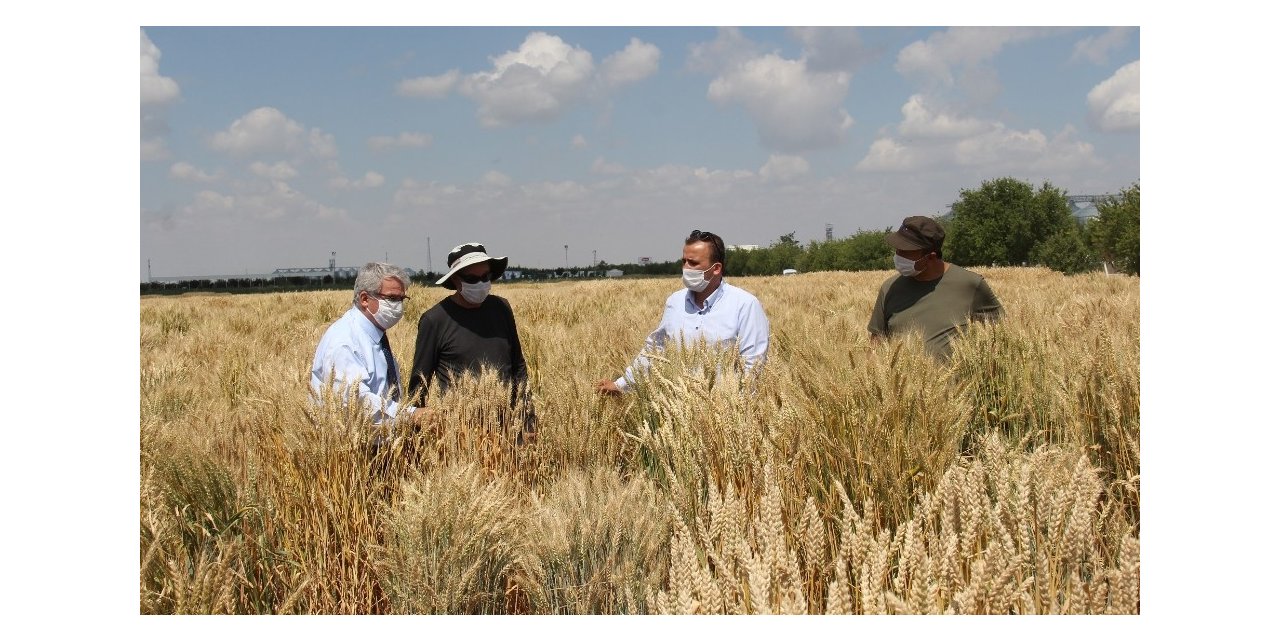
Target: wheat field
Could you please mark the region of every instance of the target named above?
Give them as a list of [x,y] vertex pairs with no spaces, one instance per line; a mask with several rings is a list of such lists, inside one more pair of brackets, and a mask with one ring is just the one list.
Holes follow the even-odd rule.
[[[825,273],[728,279],[759,297],[772,323],[769,358],[758,379],[740,379],[731,355],[703,347],[666,351],[632,394],[617,398],[596,396],[593,381],[618,376],[659,320],[663,299],[680,285],[678,278],[495,285],[516,311],[539,422],[537,444],[519,447],[498,418],[508,397],[491,373],[463,382],[432,402],[440,414],[439,428],[401,437],[370,455],[368,418],[336,401],[313,405],[308,390],[309,365],[322,332],[350,306],[351,291],[141,298],[140,304],[140,613],[246,613],[393,614],[444,613],[626,614],[725,613],[891,614],[1135,614],[1140,612],[1139,279],[1125,276],[1066,276],[1036,268],[981,269],[1006,309],[1003,323],[970,329],[946,365],[931,360],[915,338],[871,342],[865,327],[883,272]],[[411,362],[417,318],[449,291],[412,286],[404,320],[388,333],[402,370]]]

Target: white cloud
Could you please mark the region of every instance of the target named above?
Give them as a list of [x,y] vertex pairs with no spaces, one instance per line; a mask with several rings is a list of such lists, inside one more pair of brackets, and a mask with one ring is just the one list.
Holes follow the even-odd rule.
[[180,89],[178,83],[171,78],[161,75],[159,71],[159,63],[161,52],[148,37],[145,31],[141,30],[141,77],[140,81],[141,95],[141,103],[144,107],[148,106],[169,104],[176,101],[180,96]]
[[856,28],[852,27],[793,27],[789,31],[792,36],[801,41],[804,47],[804,58],[807,68],[813,71],[852,71],[871,59],[872,55],[863,44]]
[[168,160],[171,156],[166,139],[170,129],[164,115],[166,108],[180,99],[180,89],[178,83],[171,78],[161,75],[159,71],[160,51],[148,37],[144,30],[140,30],[141,59],[140,78],[140,159],[145,162]]
[[891,138],[886,137],[877,139],[873,142],[866,156],[854,167],[859,170],[880,171],[905,171],[914,169],[919,167],[920,163],[915,152],[909,148]]
[[585,97],[595,68],[590,52],[567,44],[558,37],[541,32],[535,32],[528,35],[518,50],[493,58],[494,70],[469,75],[460,83],[459,91],[478,103],[480,124],[489,127],[503,126],[521,122],[550,121]]
[[295,150],[305,137],[305,130],[303,126],[287,117],[279,110],[269,107],[260,107],[233,121],[227,130],[213,134],[211,144],[214,149],[239,154],[246,154],[258,152],[278,152]]
[[1069,171],[1099,165],[1092,145],[1079,140],[1074,129],[1069,126],[1051,139],[1037,128],[1024,131],[1007,128],[1003,123],[931,111],[921,95],[913,95],[902,108],[903,120],[897,127],[900,139],[885,135],[878,138],[855,168],[860,171],[902,172],[928,169],[971,168],[990,174],[1022,172],[1028,169]]
[[460,73],[456,70],[451,70],[443,74],[436,76],[425,76],[403,80],[397,84],[396,91],[397,95],[426,98],[440,98],[449,94],[456,87]]
[[179,161],[170,166],[169,173],[170,177],[178,180],[190,182],[205,183],[216,181],[219,176],[215,174],[211,174],[199,169],[187,162]]
[[661,53],[658,47],[633,37],[625,49],[605,58],[601,67],[602,80],[608,87],[618,87],[638,82],[648,77],[657,71]]
[[286,181],[294,178],[298,176],[297,170],[290,164],[283,161],[279,161],[269,165],[260,161],[255,161],[250,166],[250,171],[256,175],[273,180],[282,181]]
[[333,135],[324,133],[316,128],[312,128],[308,135],[308,143],[307,152],[314,157],[321,158],[335,158],[337,155],[336,141]]
[[587,196],[588,192],[586,187],[572,180],[534,183],[521,187],[522,194],[534,200],[560,202],[581,200]]
[[1007,46],[1053,33],[1051,28],[977,27],[953,27],[943,31],[934,33],[925,40],[912,43],[899,52],[894,68],[903,75],[914,80],[930,92],[958,89],[968,95],[970,99],[982,103],[989,102],[1002,92],[998,77],[990,61]]
[[593,162],[590,170],[593,174],[604,175],[618,175],[625,174],[628,170],[621,164],[607,162],[603,157],[597,157]]
[[495,170],[490,170],[483,175],[480,181],[483,186],[502,188],[512,185],[512,179],[507,175]]
[[809,172],[810,168],[809,162],[800,156],[772,155],[760,171],[760,175],[766,182],[783,182],[792,180]]
[[214,191],[205,190],[197,193],[193,202],[186,209],[188,213],[203,214],[230,213],[235,211],[236,199],[232,196],[219,193]]
[[258,221],[302,220],[345,218],[347,214],[344,210],[327,206],[306,197],[283,182],[276,182],[266,191],[247,194],[225,194],[207,190],[199,192],[191,203],[182,208],[183,217],[193,222],[223,220],[235,218]]
[[277,109],[270,107],[260,107],[237,119],[225,130],[214,134],[209,142],[212,148],[235,155],[270,154],[289,153],[320,158],[331,158],[337,155],[336,144],[332,135],[314,128],[307,132],[304,126],[286,116]]
[[437,183],[433,181],[427,182],[422,182],[412,179],[405,179],[397,189],[393,197],[393,204],[398,207],[429,207],[461,198],[465,194],[460,188],[454,185]]
[[997,165],[1012,158],[1041,158],[1048,147],[1048,140],[1043,133],[1035,129],[1024,131],[1008,130],[1001,126],[988,133],[958,141],[951,152],[957,165],[981,167]]
[[1042,175],[1049,173],[1069,175],[1076,170],[1101,166],[1101,162],[1096,157],[1092,145],[1077,138],[1074,129],[1069,126],[1051,139],[1037,129],[1025,131],[1012,130],[998,124],[991,131],[962,141],[956,144],[952,152],[953,162],[960,167],[975,167],[999,173],[1038,172]]
[[530,32],[516,50],[491,57],[492,69],[463,76],[456,70],[437,76],[427,76],[402,80],[395,90],[399,95],[438,98],[455,91],[476,103],[478,120],[484,127],[500,127],[524,123],[549,122],[587,100],[624,86],[638,82],[656,73],[662,51],[656,46],[633,37],[625,48],[606,57],[598,68],[590,52],[545,32]]
[[907,137],[944,138],[966,137],[975,135],[990,127],[978,119],[949,115],[951,114],[932,112],[927,105],[924,96],[915,93],[902,107],[903,119],[898,128],[900,134]]
[[1031,161],[1029,167],[1046,175],[1057,173],[1070,173],[1082,169],[1104,167],[1106,163],[1097,157],[1093,145],[1087,142],[1077,139],[1075,129],[1068,125],[1064,130],[1049,140],[1047,150],[1040,157]]
[[361,179],[353,180],[341,176],[332,178],[329,183],[332,188],[340,190],[356,191],[361,190],[379,187],[385,183],[385,177],[378,173],[369,170]]
[[572,139],[570,144],[572,148],[577,149],[585,149],[588,145],[586,138],[581,134],[575,134]]
[[926,90],[912,95],[902,107],[902,118],[893,134],[882,134],[855,167],[857,171],[904,172],[927,170],[950,172],[955,170],[993,175],[1021,175],[1031,171],[1071,173],[1101,165],[1091,144],[1081,141],[1069,125],[1051,138],[1039,129],[1015,130],[996,120],[978,117],[945,105],[942,95],[954,88],[968,94],[970,108],[979,108],[1000,91],[1000,83],[991,60],[1009,45],[1054,33],[1052,29],[987,27],[955,27],[908,45],[900,51],[894,69],[926,85]]
[[1120,68],[1111,77],[1095,86],[1088,94],[1086,99],[1091,122],[1101,131],[1137,131],[1140,125],[1140,61],[1134,61]]
[[1110,53],[1114,50],[1122,48],[1129,40],[1134,27],[1112,27],[1100,35],[1087,37],[1077,42],[1074,48],[1071,60],[1075,61],[1083,59],[1098,65],[1107,64]]
[[400,148],[427,148],[433,143],[433,135],[415,132],[402,132],[395,136],[375,136],[368,139],[367,144],[368,148],[374,151],[385,151]]
[[709,169],[705,167],[691,167],[683,165],[664,165],[658,167],[637,172],[633,176],[633,186],[641,192],[650,192],[666,190],[691,197],[720,196],[732,192],[736,187],[749,182],[755,182],[756,176],[753,172],[744,170],[729,170]]
[[166,139],[155,137],[141,140],[140,147],[140,156],[142,161],[160,161],[169,159],[171,155],[168,149]]
[[803,61],[784,59],[773,53],[751,60],[716,77],[708,87],[708,99],[722,106],[740,103],[755,123],[762,143],[769,149],[792,153],[838,145],[854,121],[842,106],[849,89],[849,74],[845,72],[810,72]]
[[1043,34],[1047,31],[1031,28],[995,27],[954,27],[932,34],[927,40],[914,42],[899,52],[895,69],[906,75],[917,75],[929,77],[949,83],[954,80],[951,70],[953,66],[971,66],[989,61],[1007,45],[1027,40]]
[[692,45],[685,66],[692,71],[704,73],[718,73],[723,70],[740,66],[762,54],[757,44],[747,39],[737,27],[718,28],[717,37],[714,41]]

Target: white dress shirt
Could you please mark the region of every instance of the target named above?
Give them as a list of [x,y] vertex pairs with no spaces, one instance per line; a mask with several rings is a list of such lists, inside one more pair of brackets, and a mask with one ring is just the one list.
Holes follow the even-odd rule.
[[393,397],[393,385],[398,391],[399,381],[390,379],[388,363],[380,344],[385,332],[365,316],[355,305],[329,327],[319,342],[311,370],[310,383],[318,398],[322,392],[331,371],[334,377],[334,393],[345,398],[351,385],[358,385],[359,399],[370,412],[376,425],[393,420],[401,408],[401,403]]
[[765,360],[769,342],[769,323],[761,303],[750,293],[721,280],[720,285],[705,301],[701,309],[695,304],[693,292],[686,289],[674,292],[666,301],[662,318],[657,328],[647,337],[642,351],[615,384],[620,390],[627,391],[634,382],[635,372],[649,367],[648,355],[663,350],[668,338],[690,344],[704,337],[709,346],[728,346],[734,342],[747,372]]

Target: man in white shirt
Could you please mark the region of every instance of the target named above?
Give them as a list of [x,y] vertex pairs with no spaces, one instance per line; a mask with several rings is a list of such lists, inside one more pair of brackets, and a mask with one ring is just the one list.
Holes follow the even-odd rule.
[[724,243],[715,233],[694,230],[685,241],[683,256],[683,280],[685,288],[668,296],[660,324],[647,338],[643,349],[623,375],[615,380],[599,380],[595,386],[598,393],[614,395],[628,391],[634,385],[636,373],[649,366],[648,355],[664,349],[668,339],[692,343],[703,337],[710,346],[726,346],[733,344],[743,361],[745,371],[749,371],[764,362],[769,342],[769,323],[763,308],[755,296],[724,281]]
[[322,397],[326,385],[332,384],[335,396],[345,400],[353,387],[357,388],[358,399],[371,414],[375,424],[389,426],[402,413],[416,425],[426,418],[427,410],[402,403],[399,373],[386,332],[402,318],[409,276],[403,269],[386,263],[370,263],[359,269],[355,282],[352,307],[328,328],[318,344],[311,370],[310,383],[317,399]]

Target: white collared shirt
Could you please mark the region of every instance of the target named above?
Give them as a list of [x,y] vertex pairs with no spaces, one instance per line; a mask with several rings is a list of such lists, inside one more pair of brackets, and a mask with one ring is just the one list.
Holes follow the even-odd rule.
[[692,343],[703,337],[710,346],[727,346],[734,343],[747,371],[764,362],[769,342],[769,323],[761,303],[750,293],[721,279],[720,285],[705,301],[701,309],[695,304],[693,292],[685,289],[672,293],[666,301],[662,318],[658,326],[646,339],[644,348],[615,384],[620,390],[627,391],[634,382],[636,371],[650,367],[647,355],[663,350],[668,339]]
[[375,424],[392,421],[400,410],[401,403],[392,399],[392,384],[399,386],[399,381],[390,380],[388,363],[380,344],[385,332],[366,317],[362,311],[354,305],[327,329],[318,345],[311,370],[310,383],[317,396],[321,394],[331,370],[334,377],[334,393],[345,398],[350,385],[359,385],[358,395],[361,401],[371,413]]

